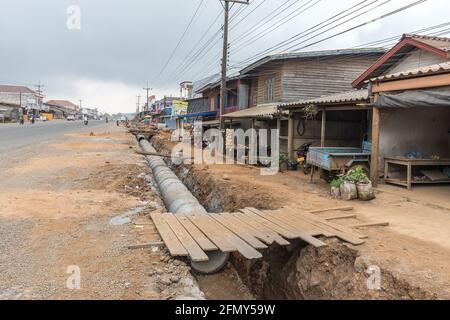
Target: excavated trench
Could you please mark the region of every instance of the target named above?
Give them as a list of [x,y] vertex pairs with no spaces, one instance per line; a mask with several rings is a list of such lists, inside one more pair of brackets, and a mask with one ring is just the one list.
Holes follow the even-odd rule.
[[[376,288],[377,280],[369,264],[364,257],[360,256],[357,250],[335,239],[321,239],[329,245],[321,248],[315,248],[301,241],[293,242],[288,248],[274,245],[264,251],[262,259],[250,261],[237,254],[232,255],[231,262],[243,282],[255,297],[259,299],[397,299],[429,299],[434,298],[420,288],[415,287],[393,275],[390,271],[383,269],[381,273],[381,289]],[[235,192],[224,192],[227,187],[220,184],[229,183],[212,178],[205,170],[200,170],[190,165],[174,165],[169,159],[165,159],[169,166],[205,208],[208,212],[231,212],[251,205],[260,209],[274,209],[271,201],[258,201],[253,198],[251,203],[245,198],[238,197]],[[156,136],[150,140],[156,150],[163,153],[171,153],[170,147],[164,139]]]

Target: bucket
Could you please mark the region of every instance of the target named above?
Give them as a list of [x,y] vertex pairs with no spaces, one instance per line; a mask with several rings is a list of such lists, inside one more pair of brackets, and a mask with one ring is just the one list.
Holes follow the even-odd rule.
[[292,160],[288,160],[287,163],[287,169],[290,171],[297,171],[298,167],[298,166],[297,162]]
[[340,188],[341,194],[342,199],[348,201],[353,200],[358,198],[358,193],[357,188],[355,183],[347,181],[344,181],[341,186]]
[[363,201],[369,201],[374,199],[375,197],[375,193],[371,182],[365,184],[359,183],[356,185],[358,194],[358,198]]

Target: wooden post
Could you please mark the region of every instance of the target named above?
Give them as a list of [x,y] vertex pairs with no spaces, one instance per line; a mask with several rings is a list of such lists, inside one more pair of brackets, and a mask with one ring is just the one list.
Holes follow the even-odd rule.
[[322,148],[325,147],[326,131],[326,110],[324,110],[326,109],[322,110],[322,116],[321,133],[321,146]]
[[374,107],[373,109],[372,134],[372,144],[371,161],[370,174],[373,186],[376,187],[378,186],[378,182],[379,160],[379,148],[380,126],[380,113],[379,109]]
[[295,124],[294,117],[294,113],[290,112],[289,111],[288,126],[288,155],[289,159],[294,160],[294,128]]

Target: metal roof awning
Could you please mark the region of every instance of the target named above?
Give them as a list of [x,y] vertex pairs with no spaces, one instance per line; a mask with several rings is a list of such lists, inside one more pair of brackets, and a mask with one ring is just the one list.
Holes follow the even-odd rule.
[[228,119],[259,119],[257,118],[266,119],[270,119],[274,118],[278,113],[278,103],[272,103],[270,104],[266,104],[246,109],[223,115],[222,117]]
[[401,72],[390,74],[379,76],[366,81],[366,83],[371,82],[381,82],[393,80],[397,80],[409,78],[413,78],[418,77],[450,72],[450,62],[446,62],[444,63],[431,65],[423,67],[407,70]]
[[210,120],[208,121],[203,121],[195,122],[194,125],[200,125],[205,127],[206,126],[212,126],[210,127],[218,126],[220,125],[220,121],[218,120]]
[[180,118],[187,118],[204,117],[214,117],[218,114],[217,113],[216,111],[208,111],[206,112],[201,112],[186,114],[178,116]]
[[289,103],[280,104],[279,107],[286,110],[289,109],[302,108],[309,105],[334,105],[351,104],[369,102],[369,89],[364,89],[362,90],[356,90],[330,95],[325,96],[313,99],[305,100]]

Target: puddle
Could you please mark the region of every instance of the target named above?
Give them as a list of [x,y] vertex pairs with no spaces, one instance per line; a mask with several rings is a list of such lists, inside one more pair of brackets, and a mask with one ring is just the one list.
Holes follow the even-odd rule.
[[139,214],[144,211],[147,207],[140,207],[138,208],[132,209],[126,212],[114,217],[110,219],[109,224],[115,226],[119,226],[131,223],[133,217]]

